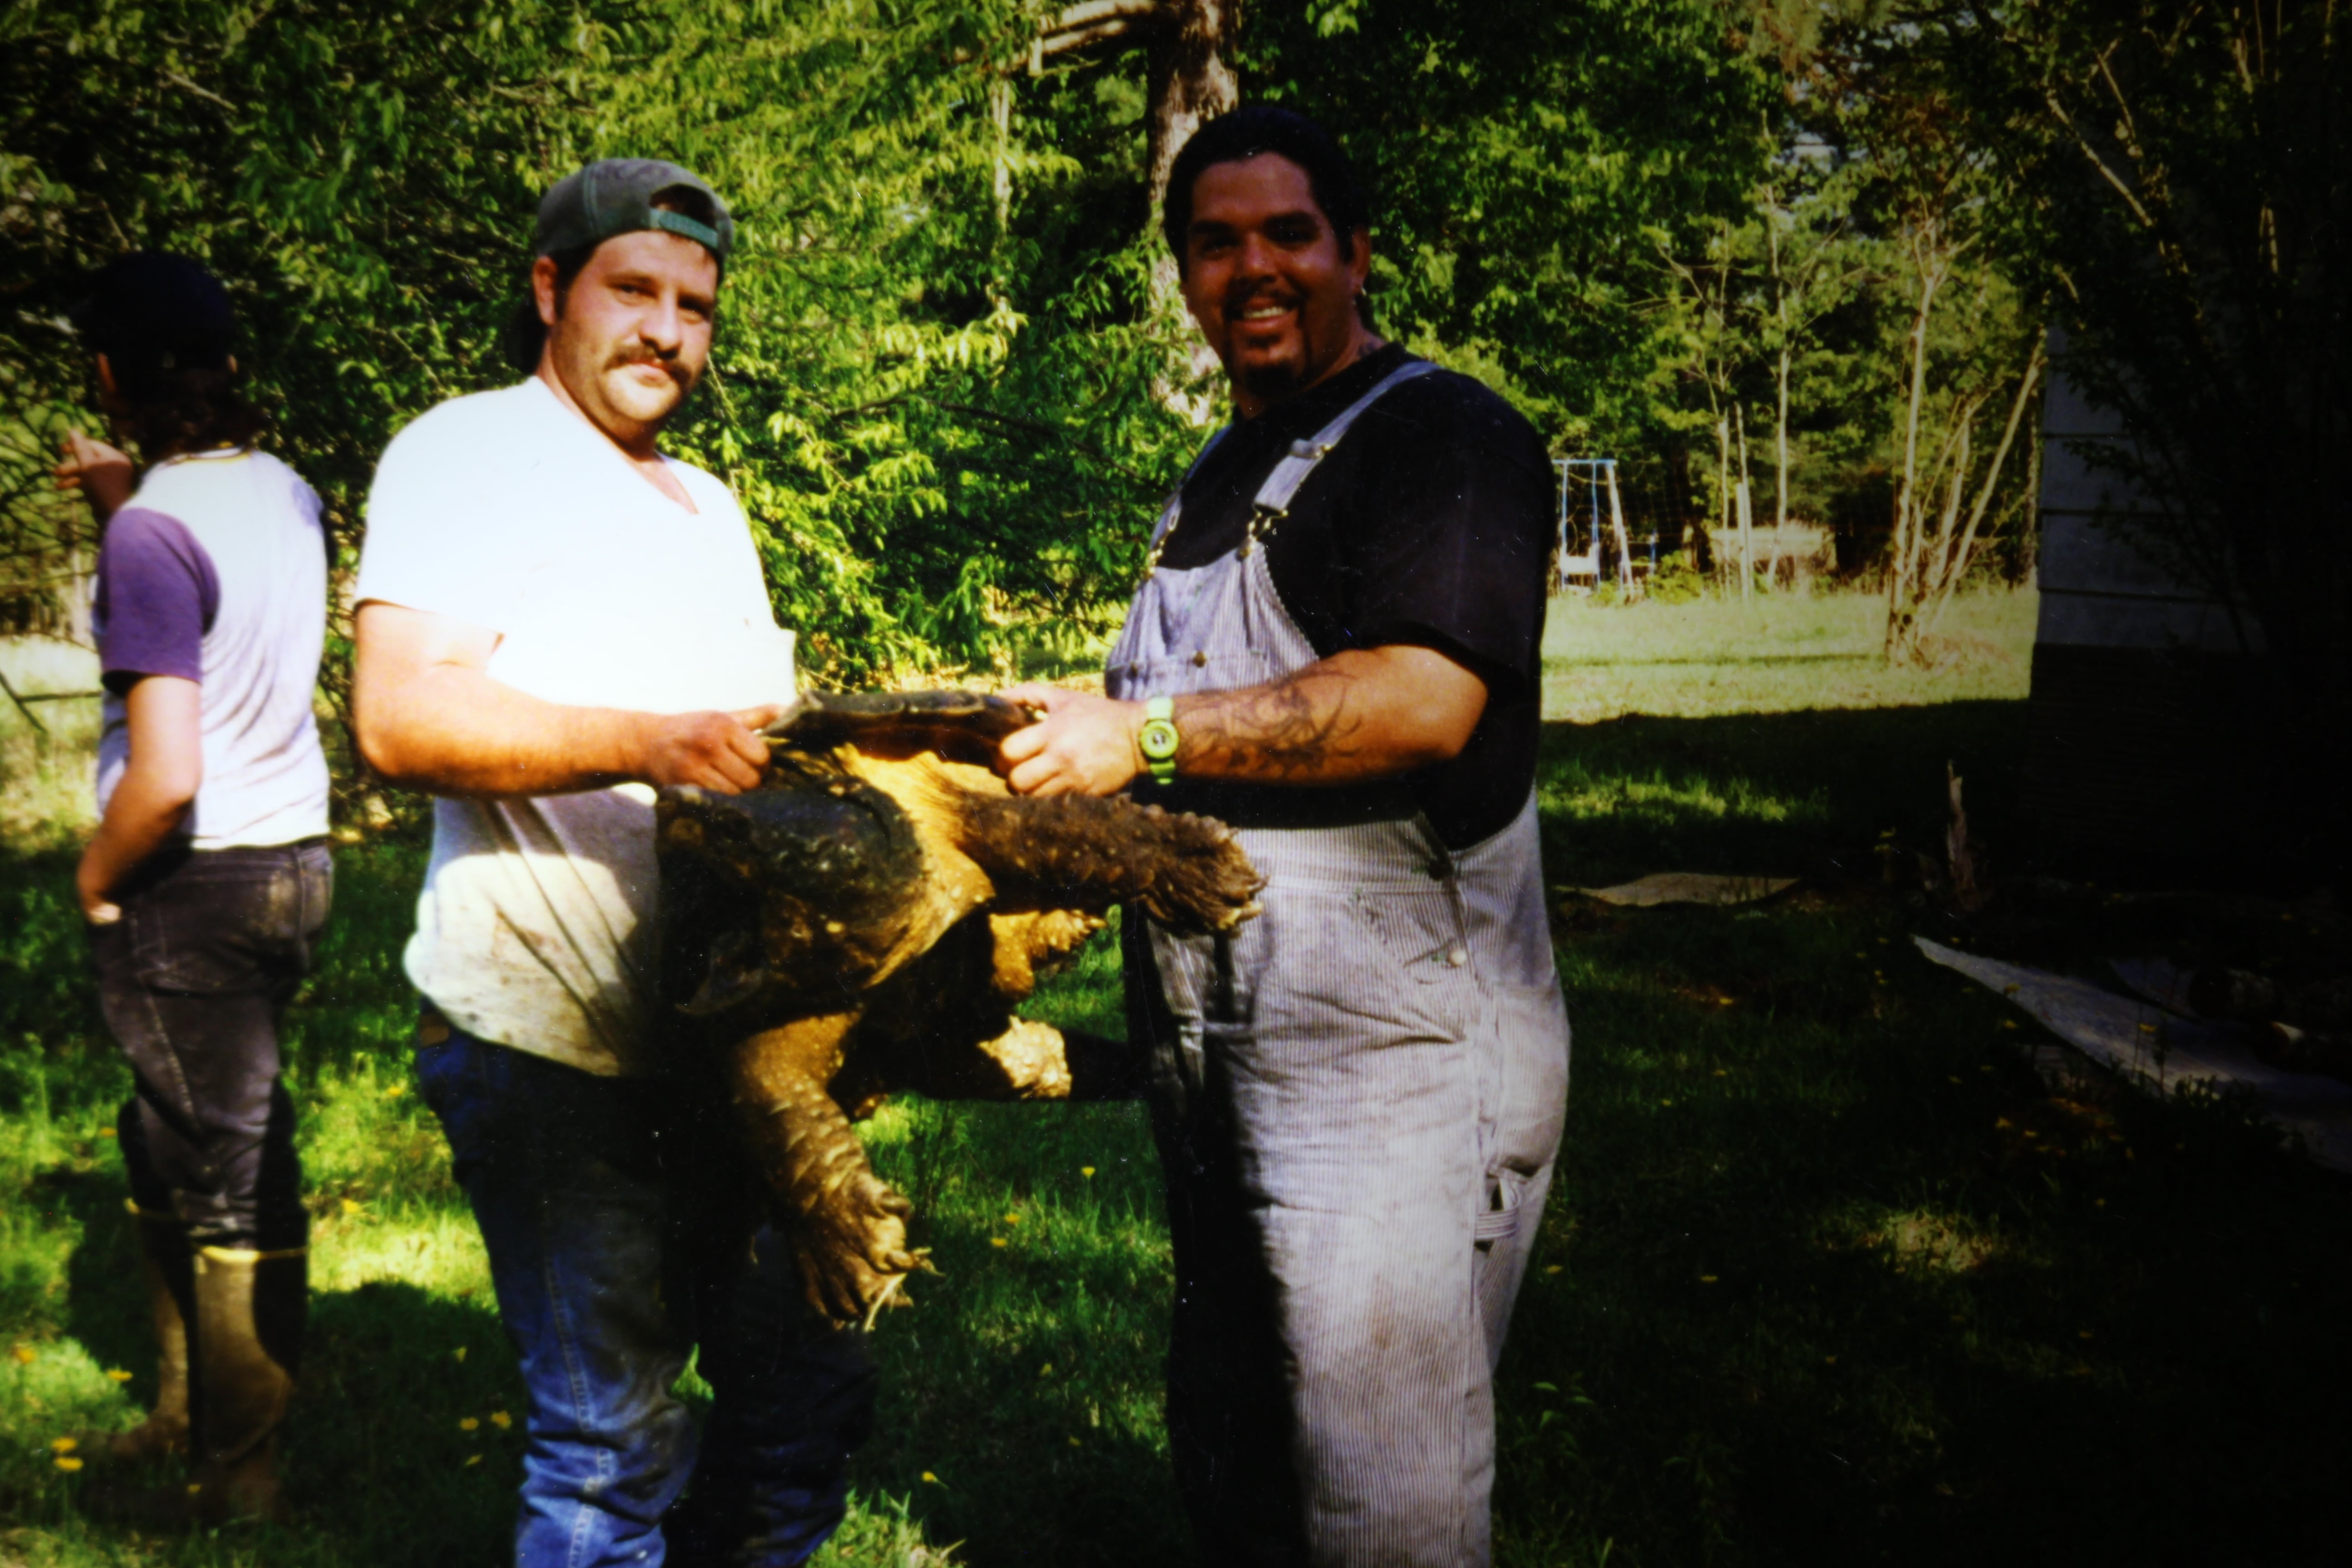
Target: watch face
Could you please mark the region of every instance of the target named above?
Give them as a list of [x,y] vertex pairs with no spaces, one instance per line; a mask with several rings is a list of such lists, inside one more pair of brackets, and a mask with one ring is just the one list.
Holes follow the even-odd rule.
[[1174,756],[1178,744],[1178,736],[1172,724],[1161,720],[1149,720],[1142,727],[1138,737],[1139,747],[1148,759],[1163,760]]

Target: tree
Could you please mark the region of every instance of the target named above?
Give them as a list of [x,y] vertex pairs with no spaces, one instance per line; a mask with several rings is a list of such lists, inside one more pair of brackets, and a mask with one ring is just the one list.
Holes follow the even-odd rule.
[[2352,18],[2328,0],[2226,0],[2186,8],[2148,0],[2042,0],[1958,7],[1938,19],[1972,112],[1972,132],[2017,168],[2023,193],[2011,243],[2047,269],[2058,319],[2072,343],[2067,374],[2138,437],[2135,450],[2107,453],[2160,509],[2135,527],[2142,549],[2228,603],[2242,595],[2258,616],[2302,797],[2301,831],[2336,878],[2352,868],[2352,837],[2338,802],[2352,759],[2352,501],[2340,470],[2352,434]]
[[1645,307],[1656,291],[1657,236],[1677,255],[1697,253],[1716,218],[1740,211],[1767,154],[1755,134],[1772,84],[1709,0],[1605,1],[1568,7],[1538,0],[1321,0],[1292,11],[1254,13],[1241,61],[1253,90],[1321,119],[1372,178],[1379,201],[1372,297],[1384,334],[1491,381],[1564,450],[1661,446],[1675,438],[1652,404],[1653,329]]
[[[57,316],[83,268],[133,246],[167,247],[208,259],[237,296],[276,443],[324,490],[348,565],[373,460],[397,426],[439,399],[512,377],[497,347],[499,323],[519,296],[537,192],[590,155],[668,154],[710,175],[743,220],[711,374],[678,437],[683,449],[730,477],[759,529],[777,601],[821,677],[847,681],[1007,657],[1020,622],[1093,621],[1139,559],[1141,525],[1190,437],[1147,394],[1169,333],[1149,322],[1141,216],[1125,205],[1144,174],[1119,96],[1077,94],[1053,70],[1013,95],[1002,62],[1026,57],[1036,17],[1013,3],[623,4],[545,10],[471,0],[414,0],[362,9],[304,0],[249,13],[177,1],[137,10],[81,0],[5,16],[0,154],[16,201],[0,214],[13,244],[0,267],[12,406],[52,410],[80,401],[86,367]],[[36,508],[5,514],[11,542],[36,536]],[[24,479],[47,466],[37,442],[18,441]]]

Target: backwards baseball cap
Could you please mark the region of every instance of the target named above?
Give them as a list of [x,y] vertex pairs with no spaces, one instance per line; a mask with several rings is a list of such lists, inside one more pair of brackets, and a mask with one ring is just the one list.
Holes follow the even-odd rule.
[[[608,159],[593,163],[561,180],[544,195],[538,210],[533,240],[534,256],[548,256],[577,247],[591,247],[614,236],[648,228],[675,233],[704,246],[723,268],[734,240],[734,225],[724,202],[700,178],[675,163],[654,159]],[[658,198],[683,191],[707,203],[709,221],[655,205]]]
[[190,258],[157,252],[137,252],[116,258],[90,277],[88,295],[68,312],[74,327],[93,351],[106,355],[117,384],[126,395],[143,402],[166,394],[173,376],[187,369],[225,369],[229,363],[236,319],[226,289],[205,268]]

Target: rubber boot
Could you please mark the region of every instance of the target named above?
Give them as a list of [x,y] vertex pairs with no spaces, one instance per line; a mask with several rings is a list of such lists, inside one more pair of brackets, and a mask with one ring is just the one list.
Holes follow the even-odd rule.
[[175,1215],[141,1211],[134,1202],[126,1204],[135,1218],[150,1311],[158,1343],[158,1393],[150,1413],[140,1425],[121,1433],[80,1435],[79,1452],[97,1464],[142,1464],[187,1451],[189,1437],[188,1359],[187,1315],[192,1307],[193,1255],[183,1227]]
[[277,1519],[280,1513],[277,1465],[279,1434],[294,1394],[307,1304],[307,1249],[264,1252],[208,1247],[197,1250],[194,1272],[194,1331],[191,1342],[192,1481],[185,1490],[192,1522],[216,1522],[229,1519]]

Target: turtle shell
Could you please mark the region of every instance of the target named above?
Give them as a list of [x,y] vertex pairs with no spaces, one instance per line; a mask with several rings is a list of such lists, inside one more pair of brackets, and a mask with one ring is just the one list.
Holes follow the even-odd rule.
[[1037,721],[1035,710],[996,695],[952,689],[933,689],[896,692],[805,693],[763,731],[772,749],[783,747],[815,752],[851,743],[874,752],[926,750],[985,764],[1003,738]]

